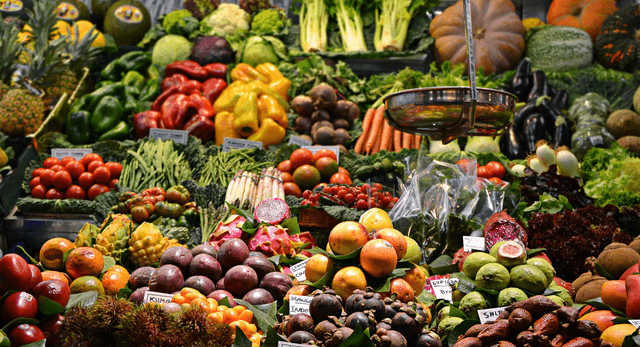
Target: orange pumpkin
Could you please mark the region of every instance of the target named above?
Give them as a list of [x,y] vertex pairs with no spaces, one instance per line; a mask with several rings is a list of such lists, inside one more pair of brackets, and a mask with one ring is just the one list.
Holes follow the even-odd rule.
[[565,26],[570,26],[582,29],[588,33],[595,42],[601,27],[605,19],[612,14],[617,11],[616,0],[554,0],[550,6],[547,15],[547,23],[552,25]]
[[[476,63],[476,70],[482,67],[485,73],[500,73],[512,69],[521,60],[525,47],[525,29],[519,17],[511,0],[472,0],[470,3]],[[461,0],[454,5],[446,9],[433,20],[430,25],[430,35],[435,38],[435,59],[440,63],[448,60],[452,63],[463,63],[467,66],[466,40],[463,1]]]

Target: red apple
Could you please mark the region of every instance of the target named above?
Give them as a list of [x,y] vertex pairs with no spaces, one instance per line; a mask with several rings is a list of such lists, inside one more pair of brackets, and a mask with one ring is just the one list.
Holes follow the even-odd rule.
[[30,289],[31,289],[36,285],[41,282],[42,282],[42,276],[40,271],[36,266],[32,264],[28,264],[29,267],[31,271],[31,282]]
[[41,296],[47,297],[49,299],[58,303],[63,307],[66,307],[70,297],[70,289],[69,285],[64,282],[60,280],[52,279],[54,280],[47,280],[39,283],[32,289],[32,293],[36,300]]
[[36,342],[45,339],[45,335],[37,326],[28,324],[20,324],[12,329],[8,336],[11,343],[11,347],[15,347]]
[[65,320],[64,316],[59,314],[55,315],[39,324],[39,327],[43,332],[47,340],[46,342],[47,346],[57,346],[61,345],[59,333],[60,328]]
[[31,281],[32,274],[27,262],[17,254],[11,253],[3,256],[0,260],[0,292],[5,292],[9,290],[28,291],[31,287],[32,282]]
[[36,299],[32,294],[22,291],[20,292],[15,292],[7,297],[0,308],[0,317],[4,323],[8,323],[14,319],[22,317],[29,318],[35,318],[38,311],[38,304]]

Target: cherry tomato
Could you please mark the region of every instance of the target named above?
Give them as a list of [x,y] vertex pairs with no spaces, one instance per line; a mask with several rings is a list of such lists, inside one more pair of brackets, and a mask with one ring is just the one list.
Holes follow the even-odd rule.
[[122,171],[122,166],[120,163],[114,162],[108,162],[104,164],[109,170],[111,174],[111,178],[119,178]]
[[74,162],[69,162],[65,167],[65,169],[71,176],[73,180],[78,180],[79,176],[86,171],[83,165],[76,161],[72,161]]
[[369,205],[367,201],[368,200],[363,199],[359,199],[356,204],[356,209],[360,210],[364,210],[369,209]]
[[326,186],[324,186],[323,189],[323,193],[330,194],[332,193],[332,187]]
[[89,172],[93,173],[98,167],[100,167],[104,166],[104,163],[99,161],[94,161],[90,163],[89,164],[86,168],[86,171]]
[[[107,167],[105,166],[98,166],[93,172],[93,179],[95,183],[97,183],[107,185],[109,181],[111,178],[111,173]],[[96,162],[94,161],[90,166]]]
[[368,198],[368,194],[364,193],[359,193],[356,195],[356,199],[359,200],[367,200]]
[[75,199],[82,200],[86,198],[86,193],[84,189],[81,186],[77,185],[71,185],[66,189],[65,194],[65,199]]
[[333,174],[330,179],[330,183],[345,184],[349,185],[353,184],[351,179],[348,175],[341,173],[337,173]]
[[33,178],[32,178],[29,184],[30,189],[34,190],[33,189],[34,187],[38,185],[41,185],[40,178],[41,177],[35,177]]
[[356,195],[353,193],[350,192],[345,195],[344,200],[347,204],[352,204],[356,202]]
[[108,186],[111,189],[116,189],[116,185],[119,181],[119,179],[118,178],[114,178],[110,180],[109,179]]
[[369,208],[373,208],[378,207],[377,203],[376,202],[374,199],[370,199],[367,201],[368,207]]
[[60,164],[60,160],[56,158],[52,157],[45,159],[43,163],[43,168],[47,169],[53,167],[54,165],[58,165]]
[[34,198],[41,199],[45,199],[47,191],[47,187],[46,189],[45,186],[40,184],[32,188],[31,196]]
[[386,196],[382,198],[381,205],[386,207],[390,205],[393,201],[393,198],[389,196]]
[[337,196],[340,200],[344,201],[345,197],[347,193],[346,189],[342,189],[338,191]]
[[53,177],[55,173],[53,170],[49,169],[44,169],[39,176],[41,184],[48,188],[52,186]]
[[487,179],[491,177],[491,173],[486,166],[479,166],[477,170],[477,177],[483,178],[487,178]]
[[336,186],[332,186],[331,189],[331,194],[337,195],[336,194],[341,190],[339,189],[343,188],[337,185]]
[[309,199],[310,201],[315,203],[316,201],[317,203],[321,195],[319,194],[321,193],[315,193],[313,194],[309,197]]
[[504,166],[500,163],[495,161],[490,161],[486,166],[492,174],[493,177],[497,177],[498,178],[503,179],[505,175],[505,170]]
[[366,183],[364,184],[360,187],[360,192],[363,193],[367,194],[370,189],[370,188],[369,184]]
[[89,163],[90,163],[93,161],[98,161],[103,162],[103,160],[101,156],[95,153],[88,153],[90,154],[86,154],[79,162],[86,168],[88,168]]
[[31,174],[31,178],[38,177],[41,175],[42,171],[46,170],[43,168],[37,168],[33,170]]
[[63,170],[55,173],[52,180],[53,186],[59,190],[63,191],[67,188],[72,185],[72,180],[71,176],[67,171]]
[[302,201],[300,205],[303,206],[307,206],[313,204],[310,201],[305,199],[305,200]]
[[57,172],[65,170],[63,166],[58,164],[59,165],[55,165],[50,168],[52,171]]
[[66,156],[68,157],[64,157],[61,161],[60,159],[60,166],[61,164],[64,168],[69,162],[72,162],[77,161],[72,157]]
[[88,196],[89,200],[93,200],[99,195],[103,193],[109,192],[109,188],[105,185],[101,184],[93,184],[89,189],[87,193],[87,198]]
[[464,166],[470,162],[471,162],[471,160],[467,158],[463,158],[459,159],[456,163],[457,165]]
[[305,199],[309,199],[309,198],[312,194],[313,193],[309,190],[305,190],[302,194],[302,197]]
[[94,183],[92,174],[88,172],[84,172],[79,176],[78,180],[78,184],[85,189],[89,189]]
[[506,182],[497,177],[493,177],[489,179],[490,182],[498,186],[502,186],[506,185]]
[[50,188],[46,193],[45,199],[62,199],[64,198],[64,194],[63,191],[61,191],[55,188]]

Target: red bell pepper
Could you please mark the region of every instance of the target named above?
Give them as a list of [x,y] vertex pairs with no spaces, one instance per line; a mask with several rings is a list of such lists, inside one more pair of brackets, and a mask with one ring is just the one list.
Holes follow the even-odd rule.
[[178,94],[183,94],[190,95],[194,93],[200,93],[202,88],[202,84],[198,81],[194,80],[189,80],[185,82],[178,85],[174,85],[169,87],[160,95],[156,99],[151,106],[151,110],[156,111],[161,111],[162,106],[165,102],[171,95]]
[[183,83],[188,81],[189,79],[188,77],[182,74],[178,73],[176,73],[171,76],[167,77],[164,78],[161,85],[161,91],[163,92],[167,90],[170,87],[174,85],[179,85]]
[[213,63],[211,64],[205,65],[204,68],[208,73],[208,77],[211,78],[216,78],[226,80],[227,70],[227,65],[220,63]]
[[211,103],[203,96],[199,94],[190,94],[190,98],[193,107],[197,108],[197,114],[204,116],[208,118],[213,118],[216,114],[216,113]]
[[178,93],[189,95],[195,93],[200,93],[202,89],[202,83],[196,80],[190,80],[183,83],[178,86]]
[[202,86],[203,96],[213,105],[217,99],[223,91],[227,86],[227,84],[225,80],[217,78],[211,78],[204,82]]
[[165,77],[169,77],[176,73],[180,73],[185,75],[193,79],[200,80],[206,80],[210,74],[204,68],[197,63],[193,61],[176,61],[171,64],[167,65],[165,69]]
[[134,134],[138,139],[148,137],[151,128],[159,128],[158,121],[161,115],[160,112],[154,111],[146,111],[141,113],[135,114],[133,118]]
[[168,98],[178,92],[179,85],[173,85],[159,95],[153,103],[151,107],[152,112],[153,111],[157,111],[157,112],[161,111],[163,105]]
[[204,116],[200,115],[195,115],[185,124],[183,130],[188,131],[189,135],[191,135],[201,140],[203,144],[213,140],[215,137],[215,126],[212,120]]
[[192,104],[189,97],[183,94],[173,94],[164,103],[161,108],[161,115],[159,124],[161,128],[168,129],[181,129],[183,124],[187,117],[187,114]]

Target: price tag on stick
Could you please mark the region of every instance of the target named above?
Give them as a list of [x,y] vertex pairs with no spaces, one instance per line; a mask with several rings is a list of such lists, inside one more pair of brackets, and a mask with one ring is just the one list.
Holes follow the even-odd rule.
[[181,130],[175,130],[155,128],[151,128],[149,134],[149,139],[160,139],[163,141],[171,140],[176,143],[187,144],[188,140],[188,132]]
[[146,291],[143,298],[143,303],[145,304],[150,302],[153,303],[159,303],[157,304],[166,303],[170,303],[173,297],[173,294],[169,294],[165,293],[150,291]]
[[306,265],[309,260],[308,259],[306,260],[298,263],[291,266],[290,269],[292,272],[295,278],[300,282],[302,282],[306,280],[305,270],[306,266]]
[[464,251],[466,252],[470,252],[474,250],[483,251],[485,251],[485,241],[484,237],[479,237],[463,236],[463,243]]
[[309,314],[309,306],[313,297],[309,296],[290,295],[289,304],[289,314],[291,315],[301,313]]
[[66,157],[73,157],[77,161],[81,160],[86,154],[92,153],[92,149],[88,148],[82,148],[76,149],[72,148],[68,149],[59,148],[51,149],[51,156],[60,160]]
[[495,321],[500,314],[507,308],[505,307],[497,307],[499,308],[494,308],[482,310],[478,310],[478,314],[480,319],[481,324],[485,324],[486,323]]
[[241,139],[229,138],[224,138],[222,150],[226,152],[230,151],[228,150],[237,149],[263,148],[263,144],[260,142]]
[[291,144],[297,145],[301,147],[311,146],[312,144],[312,142],[295,135],[291,135],[289,140],[288,145],[293,145]]

